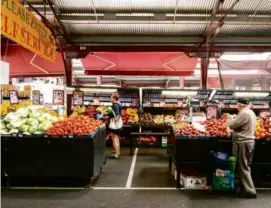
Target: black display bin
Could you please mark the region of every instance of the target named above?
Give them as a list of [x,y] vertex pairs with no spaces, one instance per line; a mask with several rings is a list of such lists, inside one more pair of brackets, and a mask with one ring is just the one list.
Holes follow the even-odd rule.
[[[226,140],[218,138],[202,139],[184,139],[181,137],[176,137],[176,144],[168,146],[169,150],[170,158],[169,164],[171,167],[171,162],[174,162],[176,166],[178,176],[181,171],[182,166],[191,166],[207,173],[207,178],[210,177],[208,173],[211,169],[211,162],[209,153],[211,150],[225,152],[232,156],[232,143],[231,139],[226,139]],[[271,139],[265,140],[256,140],[255,150],[252,164],[251,165],[252,171],[252,175],[255,183],[257,187],[270,187],[271,185]],[[176,181],[176,186],[180,188],[179,180]]]
[[83,137],[55,137],[33,136],[2,136],[1,142],[2,144],[2,152],[1,156],[2,166],[2,181],[6,184],[1,185],[12,186],[83,186],[87,185],[92,181],[99,176],[102,167],[105,162],[106,140],[105,141],[106,134],[105,127],[100,127],[94,135]]

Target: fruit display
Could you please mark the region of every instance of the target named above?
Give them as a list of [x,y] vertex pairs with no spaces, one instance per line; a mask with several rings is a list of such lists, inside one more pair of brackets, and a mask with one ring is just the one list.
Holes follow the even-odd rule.
[[167,125],[171,125],[175,123],[176,123],[176,121],[174,117],[175,116],[170,115],[166,115],[164,118],[165,124]]
[[89,135],[95,132],[102,124],[102,122],[89,117],[80,115],[81,116],[78,116],[70,117],[61,121],[55,123],[51,128],[46,131],[46,134],[50,136],[62,136],[73,135],[78,136]]
[[43,113],[39,111],[41,107],[35,106],[27,106],[29,107],[24,107],[20,108],[15,112],[9,112],[5,118],[1,120],[1,134],[17,134],[21,133],[25,135],[38,134],[42,134],[46,131],[56,122],[64,118],[59,118],[55,116],[53,116],[48,113]]
[[228,133],[226,121],[226,119],[227,118],[223,117],[220,119],[215,119],[207,120],[204,122],[205,130],[206,130],[205,133],[206,136],[212,136],[223,137],[227,137]]
[[22,107],[26,107],[32,105],[31,100],[25,100],[19,101],[21,102],[17,104],[13,104],[11,105],[9,101],[6,100],[2,102],[0,110],[1,112],[1,116],[6,116],[8,112],[14,112],[20,108]]
[[154,125],[154,118],[152,114],[148,113],[144,113],[141,120],[142,125]]
[[152,136],[148,137],[140,137],[139,141],[142,143],[154,143],[158,140],[154,137]]
[[111,113],[112,111],[112,107],[108,106],[100,106],[96,108],[96,112],[101,112],[103,116],[104,115],[107,115]]
[[[32,86],[30,85],[26,85],[25,84],[24,89],[23,91],[18,91],[18,96],[21,97],[30,97],[31,95],[32,90]],[[9,91],[12,90],[17,90],[15,86],[13,85],[1,85],[1,90],[3,91],[3,95],[4,97],[8,97],[9,95]]]
[[81,107],[80,106],[76,106],[75,108],[74,106],[73,113],[69,116],[71,117],[75,117],[79,115],[81,115],[85,113],[86,107],[85,106]]
[[85,111],[85,115],[90,116],[88,117],[94,118],[95,114],[96,114],[96,110],[94,106],[87,106]]
[[184,136],[195,137],[199,136],[203,136],[204,134],[202,133],[191,125],[191,124],[183,122],[178,123],[173,125],[173,130],[175,134],[175,135],[180,136],[178,135]]
[[138,112],[136,108],[127,108],[125,112],[125,113],[127,117],[127,124],[137,124],[139,120]]
[[165,115],[155,115],[153,119],[154,124],[159,125],[163,125],[165,123],[164,116]]
[[39,109],[39,112],[43,113],[47,113],[51,115],[52,116],[58,117],[58,115],[56,111],[51,110],[43,108]]
[[270,138],[271,134],[271,120],[268,120],[268,118],[259,118],[257,121],[255,135],[256,139],[259,139]]

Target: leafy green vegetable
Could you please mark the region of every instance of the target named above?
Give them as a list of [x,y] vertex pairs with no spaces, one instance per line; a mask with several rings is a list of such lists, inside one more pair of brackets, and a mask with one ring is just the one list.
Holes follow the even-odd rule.
[[17,129],[11,129],[9,132],[9,134],[15,134],[19,133],[19,130]]

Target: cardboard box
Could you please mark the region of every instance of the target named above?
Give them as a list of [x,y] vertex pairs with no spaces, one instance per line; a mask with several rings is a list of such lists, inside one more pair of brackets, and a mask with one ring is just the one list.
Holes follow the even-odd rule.
[[[205,176],[201,173],[189,167],[182,167],[181,169],[180,180],[180,184],[185,188],[205,188],[207,185],[207,177]],[[172,163],[171,173],[174,177],[176,181],[177,179],[177,174],[176,167],[174,163]]]

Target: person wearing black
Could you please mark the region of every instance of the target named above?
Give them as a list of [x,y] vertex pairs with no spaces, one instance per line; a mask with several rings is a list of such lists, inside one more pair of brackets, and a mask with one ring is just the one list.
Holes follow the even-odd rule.
[[[119,142],[120,133],[122,129],[113,129],[109,128],[109,130],[111,134],[114,151],[113,153],[109,155],[109,157],[115,159],[119,157],[120,155],[120,140]],[[120,103],[119,102],[119,96],[117,94],[113,94],[111,97],[112,107],[113,112],[114,110],[114,114],[112,113],[111,112],[108,116],[111,118],[113,118],[115,116],[120,116],[121,118],[121,109],[122,107]]]

